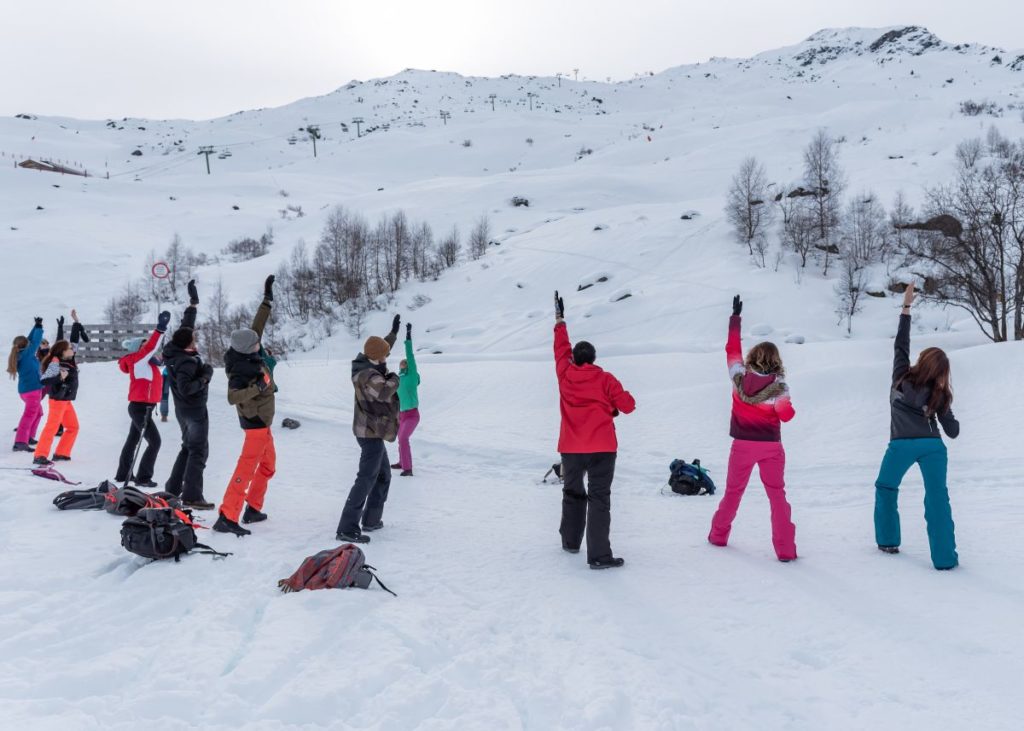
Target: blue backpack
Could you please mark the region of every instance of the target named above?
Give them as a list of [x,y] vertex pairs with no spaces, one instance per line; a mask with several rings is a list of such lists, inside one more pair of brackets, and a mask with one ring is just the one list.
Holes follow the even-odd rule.
[[692,464],[680,459],[676,459],[670,465],[669,486],[673,492],[683,495],[711,495],[715,493],[715,486],[707,471],[701,465],[699,459],[695,459]]

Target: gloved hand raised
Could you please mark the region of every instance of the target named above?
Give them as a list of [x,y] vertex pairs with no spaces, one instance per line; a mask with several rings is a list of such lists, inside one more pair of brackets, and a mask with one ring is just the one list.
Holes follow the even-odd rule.
[[411,323],[406,325],[406,340],[412,340],[412,327]]
[[557,289],[554,294],[555,316],[556,320],[560,320],[564,319],[564,303],[563,298],[559,296]]
[[743,308],[743,304],[740,295],[736,294],[733,299],[733,316],[740,316]]
[[65,320],[64,316],[61,316],[56,320],[57,324],[59,333],[63,332]]
[[264,299],[267,301],[273,301],[273,286],[276,278],[275,275],[271,275],[266,278],[264,288]]
[[161,333],[166,333],[168,325],[170,321],[171,315],[170,311],[164,311],[159,314],[158,319],[156,330]]
[[400,327],[401,319],[400,315],[396,314],[393,319],[391,333],[397,335]]
[[36,317],[35,316],[34,321],[36,327],[42,327],[43,325],[43,318],[41,317]]
[[199,304],[199,298],[197,289],[194,278],[188,282],[187,287],[189,298],[189,302],[191,306],[195,306]]

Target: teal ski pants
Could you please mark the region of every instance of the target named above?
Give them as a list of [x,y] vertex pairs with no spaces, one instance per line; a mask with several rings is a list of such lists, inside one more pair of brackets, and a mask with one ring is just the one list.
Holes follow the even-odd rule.
[[882,462],[876,484],[874,518],[876,541],[879,546],[899,546],[901,542],[900,521],[897,506],[898,490],[904,476],[915,463],[921,468],[925,493],[924,502],[926,523],[932,562],[936,569],[949,569],[959,564],[955,545],[954,528],[947,486],[947,449],[940,438],[922,438],[894,440],[890,442]]

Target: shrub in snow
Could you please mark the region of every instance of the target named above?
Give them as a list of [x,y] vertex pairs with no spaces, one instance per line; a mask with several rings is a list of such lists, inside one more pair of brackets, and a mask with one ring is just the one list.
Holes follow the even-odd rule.
[[462,147],[467,148],[471,148],[473,143],[471,139],[465,139],[461,144]]
[[1002,110],[996,103],[990,100],[983,100],[979,101],[971,100],[965,100],[960,103],[960,113],[965,116],[976,116],[987,115],[995,117],[1001,116]]
[[221,252],[230,257],[234,261],[244,261],[254,259],[266,255],[274,242],[273,230],[270,228],[257,239],[246,237],[232,241]]
[[517,196],[513,196],[510,202],[513,207],[529,207],[530,203],[528,199],[524,197]]
[[631,297],[632,295],[631,291],[627,288],[617,290],[610,296],[609,301],[615,303],[624,300]]
[[577,291],[582,291],[591,287],[598,283],[606,283],[611,277],[611,275],[607,273],[601,272],[599,273],[595,273],[581,279],[578,285]]

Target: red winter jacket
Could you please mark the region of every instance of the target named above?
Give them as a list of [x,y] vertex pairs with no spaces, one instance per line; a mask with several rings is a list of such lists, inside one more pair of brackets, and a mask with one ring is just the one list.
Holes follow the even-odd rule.
[[118,363],[121,371],[130,375],[130,384],[128,400],[135,403],[156,404],[160,402],[162,398],[163,379],[160,367],[150,362],[150,356],[155,350],[162,334],[155,329],[151,336],[138,351],[129,354],[119,359]]
[[733,398],[730,435],[736,439],[754,441],[781,442],[781,422],[789,422],[795,415],[787,385],[781,376],[761,374],[747,368],[744,364],[741,341],[741,318],[733,315],[730,319],[726,351],[730,378],[733,383]]
[[572,351],[565,323],[560,321],[554,327],[554,356],[560,396],[561,425],[558,449],[560,453],[586,453],[617,452],[617,442],[613,418],[620,413],[631,413],[635,408],[635,401],[615,377],[593,364],[578,366],[573,362]]

